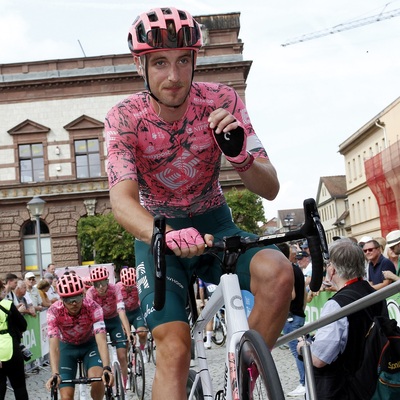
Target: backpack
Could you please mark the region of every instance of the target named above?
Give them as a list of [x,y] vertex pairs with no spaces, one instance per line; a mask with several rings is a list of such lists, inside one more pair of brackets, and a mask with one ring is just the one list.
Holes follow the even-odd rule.
[[360,367],[350,379],[350,383],[353,391],[357,394],[358,398],[365,400],[369,399],[374,400],[389,400],[400,399],[400,329],[397,325],[397,321],[384,316],[377,316],[372,319],[371,326],[366,336],[362,362]]

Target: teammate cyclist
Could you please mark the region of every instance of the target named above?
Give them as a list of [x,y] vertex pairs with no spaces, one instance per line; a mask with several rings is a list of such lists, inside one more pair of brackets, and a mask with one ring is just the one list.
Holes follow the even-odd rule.
[[[190,361],[190,333],[185,310],[187,290],[193,270],[206,282],[218,283],[221,273],[218,262],[208,256],[201,256],[206,245],[212,245],[213,240],[234,234],[250,235],[239,230],[233,222],[219,182],[221,155],[225,155],[248,189],[269,200],[273,200],[280,189],[276,172],[252,126],[244,104],[235,90],[222,84],[193,82],[195,66],[202,40],[200,26],[188,12],[171,7],[153,9],[138,16],[130,28],[128,42],[138,73],[144,78],[146,90],[132,95],[121,101],[108,112],[105,121],[105,131],[108,154],[108,173],[112,208],[117,221],[136,237],[135,252],[138,275],[138,287],[142,310],[157,344],[157,364],[152,393],[153,399],[164,399],[166,393],[173,400],[186,400],[186,383]],[[293,274],[291,264],[276,248],[248,250],[239,260],[237,269],[242,289],[250,290],[255,296],[255,306],[249,318],[249,325],[261,333],[270,347],[274,344],[284,325],[288,313],[293,285]],[[156,312],[153,307],[154,288],[153,265],[149,248],[152,236],[153,218],[157,213],[167,217],[167,245],[176,255],[167,257],[167,284],[166,303],[164,309]]]
[[[129,338],[130,332],[130,326],[125,311],[125,306],[120,288],[114,284],[108,282],[109,273],[106,267],[100,266],[90,270],[91,281],[94,287],[89,288],[86,293],[86,297],[94,301],[100,305],[103,310],[106,329],[109,334],[112,341],[118,341]],[[124,389],[126,386],[128,369],[127,368],[127,358],[126,341],[116,343],[117,355],[119,361],[124,382]]]
[[126,315],[130,324],[134,327],[138,335],[140,348],[143,356],[144,362],[147,362],[147,356],[144,350],[147,342],[147,329],[140,306],[139,301],[138,292],[136,284],[136,272],[134,268],[122,267],[120,274],[120,281],[116,285],[120,287],[124,302],[126,311]]
[[52,376],[45,384],[49,391],[53,380],[56,376],[60,389],[61,398],[69,400],[74,398],[74,384],[60,384],[60,379],[72,379],[76,377],[77,369],[77,359],[82,357],[88,378],[103,376],[103,382],[92,382],[91,387],[91,397],[96,400],[104,397],[104,383],[108,382],[105,375],[108,374],[109,384],[114,384],[110,366],[103,312],[100,306],[93,301],[83,297],[84,286],[80,276],[73,274],[66,273],[58,279],[57,290],[61,298],[51,305],[47,311],[48,332],[50,351],[50,361]]

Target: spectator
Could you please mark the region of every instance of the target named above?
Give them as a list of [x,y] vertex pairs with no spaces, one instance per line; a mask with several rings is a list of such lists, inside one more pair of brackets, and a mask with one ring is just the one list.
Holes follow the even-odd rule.
[[392,253],[391,259],[395,267],[396,272],[394,273],[391,271],[383,271],[384,278],[392,281],[396,281],[400,279],[400,256],[399,258],[400,252],[400,230],[395,230],[391,232],[386,236],[387,243],[388,255]]
[[111,372],[109,355],[102,309],[97,303],[83,296],[84,289],[82,280],[79,276],[67,273],[58,280],[58,289],[61,299],[51,305],[47,312],[50,364],[53,376],[46,382],[46,387],[50,390],[53,378],[57,377],[62,399],[74,399],[74,384],[60,384],[60,379],[72,379],[76,377],[77,369],[77,359],[82,358],[87,376],[91,378],[102,376],[103,382],[92,382],[91,387],[91,398],[95,400],[103,399],[104,393],[105,373],[111,378],[110,382],[112,386],[113,380]]
[[28,400],[28,395],[26,387],[25,373],[23,356],[21,352],[20,345],[22,334],[27,329],[27,322],[11,300],[3,298],[4,290],[3,282],[0,279],[0,399],[4,400],[7,389],[7,377],[11,385],[16,400]]
[[363,249],[365,256],[369,263],[368,266],[368,271],[369,281],[372,287],[376,289],[380,289],[386,286],[392,282],[388,279],[385,278],[382,272],[388,270],[395,274],[396,272],[395,268],[392,262],[382,255],[381,246],[376,240],[372,239],[364,244]]
[[47,294],[50,288],[50,284],[47,279],[42,279],[37,285],[38,290],[42,301],[42,306],[47,309],[47,308],[51,306],[52,303],[49,298]]
[[[288,318],[283,329],[283,333],[287,334],[303,326],[305,322],[305,315],[304,311],[306,303],[306,295],[304,275],[300,267],[296,263],[292,263],[294,278],[294,285]],[[303,396],[305,393],[305,370],[303,361],[298,358],[297,348],[297,340],[293,340],[289,342],[289,348],[295,360],[299,375],[299,385],[293,390],[286,395],[289,397]],[[291,249],[287,243],[282,243],[277,245],[285,256],[289,258]]]
[[[43,310],[41,297],[39,293],[38,289],[36,285],[36,277],[34,273],[32,272],[27,272],[25,275],[25,282],[27,290],[26,296],[25,297],[29,294],[30,299],[32,304],[35,309],[35,311],[41,311]],[[27,298],[27,302],[29,303],[29,301]]]
[[48,273],[52,275],[55,275],[55,270],[56,268],[54,264],[53,263],[49,263],[47,267],[45,273]]
[[309,290],[309,284],[311,280],[312,270],[311,258],[309,254],[305,251],[300,251],[296,253],[296,258],[298,266],[300,267],[303,273],[307,290]]
[[[347,377],[352,376],[359,367],[366,334],[372,322],[370,318],[379,315],[388,315],[387,306],[384,300],[366,308],[368,314],[363,310],[359,311],[323,327],[316,332],[315,339],[311,346],[312,360],[316,386],[316,399],[321,400],[353,400],[358,398],[351,392],[351,388],[347,381]],[[330,247],[330,262],[327,267],[327,277],[338,290],[333,297],[326,302],[321,312],[321,317],[339,310],[343,307],[375,291],[363,278],[364,272],[364,254],[360,247],[347,239],[334,241]],[[298,345],[298,352],[304,344],[301,338]]]
[[10,273],[8,273],[5,278],[5,287],[4,285],[5,293],[5,297],[15,303],[16,301],[14,291],[17,285],[18,281],[18,276],[14,274]]
[[48,281],[50,285],[49,288],[49,290],[47,292],[47,296],[51,303],[53,303],[59,299],[59,296],[53,284],[57,282],[57,278],[58,279],[56,275],[48,272],[46,272],[44,276],[44,279]]
[[14,301],[14,303],[21,314],[32,315],[30,316],[36,317],[36,312],[31,301],[28,302],[25,296],[27,292],[27,289],[26,284],[22,279],[18,279],[20,280],[17,280],[17,285],[14,291],[15,296]]

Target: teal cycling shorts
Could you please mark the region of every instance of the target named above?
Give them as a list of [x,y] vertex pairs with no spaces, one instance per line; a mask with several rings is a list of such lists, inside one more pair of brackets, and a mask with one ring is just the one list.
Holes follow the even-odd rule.
[[[180,258],[173,255],[166,255],[166,297],[164,309],[156,312],[153,307],[154,291],[154,265],[150,246],[136,239],[135,244],[135,255],[137,267],[137,283],[142,311],[148,326],[151,330],[161,324],[174,321],[188,322],[186,310],[187,289],[194,271],[200,279],[208,283],[218,284],[222,273],[220,262],[216,257],[207,254],[198,257],[188,258]],[[233,222],[228,206],[224,205],[214,210],[201,215],[184,218],[167,219],[168,224],[177,230],[194,226],[201,234],[213,234],[216,242],[227,236],[240,235],[244,237],[255,237],[256,235],[250,234],[239,229]],[[237,265],[237,273],[241,289],[250,291],[250,275],[249,266],[251,258],[263,248],[255,248],[247,251],[239,257]],[[277,249],[274,245],[269,247]]]
[[120,317],[117,314],[117,316],[107,319],[104,320],[106,327],[106,331],[108,332],[111,341],[118,341],[118,343],[116,343],[116,348],[125,348],[126,346],[126,339],[127,339],[123,329]]
[[126,314],[130,325],[133,325],[135,329],[146,326],[142,312],[140,306],[135,309],[130,311],[126,310]]
[[[66,343],[60,341],[60,361],[59,370],[62,380],[76,378],[77,370],[77,360],[82,359],[85,372],[91,368],[97,366],[102,367],[102,363],[94,336],[91,340],[85,343],[77,345]],[[76,385],[71,383],[61,383],[60,387],[72,387]]]

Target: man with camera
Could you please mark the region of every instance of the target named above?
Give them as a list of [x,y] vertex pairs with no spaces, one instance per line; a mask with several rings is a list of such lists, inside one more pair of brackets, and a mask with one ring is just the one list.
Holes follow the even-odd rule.
[[30,351],[21,347],[21,341],[22,333],[27,329],[27,323],[25,319],[15,306],[11,300],[4,298],[4,285],[0,279],[0,400],[4,400],[7,388],[7,377],[13,389],[16,400],[28,400],[28,395],[26,387],[23,350],[27,350],[25,357],[29,356]]

